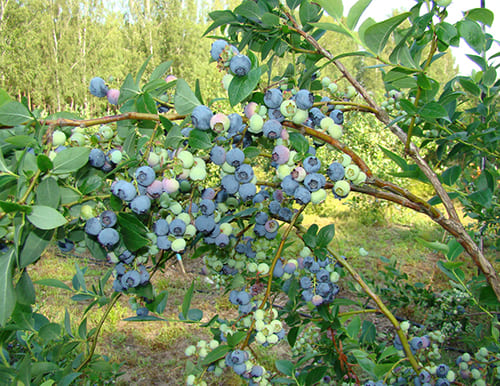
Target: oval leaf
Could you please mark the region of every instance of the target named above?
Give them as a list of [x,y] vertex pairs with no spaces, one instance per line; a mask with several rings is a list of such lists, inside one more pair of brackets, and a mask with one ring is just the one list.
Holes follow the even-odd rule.
[[35,205],[31,207],[32,211],[30,215],[28,215],[28,219],[36,228],[47,230],[54,229],[63,225],[67,223],[67,220],[55,209],[47,206]]

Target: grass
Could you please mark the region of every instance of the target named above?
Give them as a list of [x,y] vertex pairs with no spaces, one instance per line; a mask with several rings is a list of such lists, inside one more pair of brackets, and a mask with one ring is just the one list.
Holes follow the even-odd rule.
[[[429,240],[442,240],[442,231],[423,216],[411,212],[391,210],[360,222],[359,212],[337,202],[332,202],[329,213],[315,213],[311,211],[305,214],[303,222],[305,226],[315,223],[321,227],[334,222],[337,231],[331,245],[338,253],[347,257],[354,267],[369,279],[376,279],[376,272],[381,269],[380,255],[400,261],[399,269],[407,273],[412,281],[421,281],[428,286],[447,282],[446,277],[440,272],[435,263],[440,257],[438,253],[431,251],[414,240],[416,236]],[[195,344],[201,339],[210,339],[206,331],[196,325],[177,322],[127,322],[122,319],[135,315],[124,295],[111,312],[104,326],[97,352],[107,355],[114,361],[123,363],[124,374],[118,378],[118,385],[178,385],[184,383],[185,356],[184,349],[191,344]],[[196,285],[191,307],[201,309],[204,314],[203,321],[207,321],[215,314],[226,317],[236,314],[223,292],[208,282],[200,273],[202,266],[201,261],[185,260],[186,275],[177,264],[156,275],[153,280],[158,291],[168,290],[167,306],[162,316],[168,319],[177,319],[185,293],[193,280]],[[70,256],[63,256],[55,249],[50,249],[36,265],[29,269],[33,281],[45,278],[59,279],[69,285],[75,272],[75,264],[87,268],[86,275],[89,285],[111,267],[109,265]],[[70,310],[73,330],[77,330],[79,321],[88,303],[71,301],[68,291],[56,288],[36,285],[39,310],[51,320],[62,321],[65,310]],[[274,361],[289,350],[287,344],[282,342],[275,351],[264,355],[266,362],[273,367]],[[239,385],[241,381],[228,371],[221,379],[213,380],[209,384]],[[93,310],[89,316],[89,329],[97,323],[103,313],[103,308]],[[470,270],[475,269],[467,257],[463,258]]]

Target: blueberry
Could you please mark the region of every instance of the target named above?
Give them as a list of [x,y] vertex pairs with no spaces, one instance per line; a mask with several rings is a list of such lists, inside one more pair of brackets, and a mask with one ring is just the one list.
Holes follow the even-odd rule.
[[215,146],[211,149],[210,154],[210,159],[213,163],[217,165],[221,165],[225,162],[226,154],[225,150],[223,147],[219,146]]
[[295,96],[295,102],[297,106],[298,109],[305,110],[309,110],[313,105],[314,101],[314,97],[312,93],[307,90],[301,89],[303,90],[299,90]]
[[268,214],[265,212],[264,212],[260,211],[262,212],[257,212],[255,216],[255,222],[258,224],[265,224],[268,219]]
[[290,208],[286,207],[281,207],[277,215],[279,219],[288,222],[290,222],[293,216],[293,212]]
[[280,203],[278,201],[274,200],[269,203],[269,210],[271,214],[276,215],[277,215],[281,207]]
[[425,383],[430,382],[431,378],[431,374],[426,370],[422,370],[419,375],[419,378],[422,383]]
[[217,247],[222,248],[226,247],[229,243],[229,236],[223,233],[221,233],[216,237],[215,238],[215,243]]
[[280,260],[278,260],[274,268],[273,272],[273,276],[276,277],[282,277],[285,271],[283,265],[282,261]]
[[135,175],[138,184],[143,186],[146,187],[152,184],[155,180],[156,175],[154,170],[151,167],[147,166],[141,166],[136,170]]
[[287,175],[282,181],[281,183],[281,187],[286,194],[290,196],[294,196],[295,190],[299,187],[299,183],[293,179],[291,175]]
[[252,183],[244,183],[240,185],[238,192],[242,201],[245,202],[253,199],[256,194],[256,186]]
[[114,291],[119,292],[123,291],[125,288],[124,289],[121,283],[121,280],[117,278],[113,281],[113,285],[112,287]]
[[303,167],[307,173],[315,173],[319,171],[321,167],[321,162],[317,157],[313,156],[309,156],[304,159],[303,163]]
[[107,97],[108,87],[105,83],[104,79],[103,79],[99,77],[95,77],[90,80],[89,90],[91,94],[97,97]]
[[314,295],[312,289],[307,289],[302,292],[302,296],[303,300],[307,302],[311,301]]
[[444,364],[439,364],[436,369],[436,375],[440,378],[445,378],[447,375],[450,369],[449,369],[448,365]]
[[282,92],[280,89],[276,88],[271,88],[266,91],[264,95],[264,104],[269,108],[274,109],[278,109],[283,101],[283,97]]
[[337,110],[337,109],[331,112],[329,116],[333,119],[334,123],[339,125],[343,124],[344,120],[343,113],[341,110]]
[[206,130],[210,129],[210,120],[213,116],[213,112],[207,106],[203,105],[198,105],[192,110],[191,117],[192,123],[194,127],[200,130]]
[[324,186],[326,182],[325,178],[322,174],[316,173],[311,173],[313,174],[308,174],[305,178],[303,182],[305,187],[311,192],[314,192],[324,187]]
[[195,226],[198,231],[207,234],[213,231],[215,227],[216,224],[214,218],[210,216],[201,215],[196,218],[195,222]]
[[133,288],[134,288],[140,285],[141,281],[140,273],[134,270],[125,273],[121,278],[121,283],[124,289]]
[[97,237],[99,242],[103,247],[110,248],[117,244],[119,240],[119,235],[117,231],[113,228],[104,228],[98,235]]
[[309,117],[311,120],[314,126],[320,126],[320,123],[321,121],[325,116],[319,108],[315,107],[314,107],[310,109],[309,113]]
[[214,41],[211,46],[210,53],[211,56],[214,61],[218,61],[222,52],[228,44],[225,40],[220,39],[215,41]]
[[142,195],[143,196],[138,196],[135,198],[130,202],[130,206],[133,212],[139,215],[147,213],[150,209],[151,205],[151,201],[149,197],[148,196]]
[[311,201],[311,192],[307,189],[302,186],[300,186],[295,190],[294,195],[294,197],[297,202],[301,205],[305,205]]
[[282,126],[280,122],[279,121],[274,119],[270,119],[265,122],[262,129],[263,131],[263,135],[270,139],[276,139],[281,137]]
[[338,181],[344,178],[345,170],[344,166],[340,163],[338,162],[334,162],[328,167],[327,172],[327,174],[332,181]]
[[437,386],[449,386],[450,384],[450,382],[445,378],[441,378],[437,379],[434,385]]
[[135,255],[133,255],[131,251],[125,250],[123,253],[118,256],[119,260],[124,263],[126,264],[130,264],[134,261],[135,257]]
[[156,180],[155,181],[154,181],[146,188],[146,192],[151,198],[156,199],[160,197],[163,192],[163,186],[162,181]]
[[330,278],[330,273],[325,269],[321,269],[316,275],[317,280],[324,283],[328,282]]
[[63,239],[65,240],[58,240],[57,243],[58,247],[61,251],[62,252],[70,252],[74,247],[74,242],[70,240],[67,238]]
[[305,276],[301,277],[299,282],[302,289],[310,289],[312,286],[312,281],[308,276]]
[[254,172],[252,167],[248,164],[243,164],[236,168],[234,176],[239,183],[244,184],[248,183],[252,180],[254,176]]
[[137,192],[133,184],[127,181],[123,180],[118,181],[112,185],[111,191],[114,195],[123,200],[128,202],[133,200],[136,196]]
[[95,236],[96,236],[100,233],[102,229],[102,225],[100,219],[97,217],[93,217],[95,218],[91,218],[86,222],[85,227],[85,232],[90,235]]
[[121,276],[125,274],[126,270],[126,268],[124,264],[122,263],[120,263],[115,266],[116,275],[121,277]]
[[175,235],[173,236],[179,237],[183,236],[186,229],[186,224],[183,220],[179,219],[175,219],[173,220],[172,220],[169,226],[169,230],[171,235]]
[[270,119],[275,120],[281,123],[285,120],[285,118],[281,112],[282,111],[278,108],[269,108],[267,113],[269,118]]
[[213,214],[215,210],[215,205],[214,201],[208,199],[204,199],[200,201],[199,205],[199,209],[202,214],[206,216],[209,216]]
[[282,145],[278,145],[274,147],[272,154],[272,160],[278,164],[280,165],[288,162],[290,154],[290,151],[286,146]]
[[92,149],[89,154],[89,162],[91,166],[97,168],[101,168],[104,166],[106,157],[104,152],[102,150],[98,149]]
[[239,189],[239,183],[236,179],[234,175],[230,174],[228,174],[221,179],[221,185],[224,190],[227,194],[232,195],[236,193]]
[[263,369],[262,367],[258,365],[254,365],[251,370],[250,372],[250,376],[255,377],[259,377],[263,375]]
[[106,228],[114,227],[116,225],[117,221],[117,216],[113,211],[107,210],[100,214],[100,220],[103,227]]
[[241,77],[247,75],[251,68],[251,61],[246,55],[240,54],[233,56],[230,61],[230,65],[229,66],[232,73],[237,76]]
[[241,165],[242,165],[245,159],[245,155],[243,151],[242,150],[237,148],[233,148],[226,153],[226,162],[230,165],[236,168],[237,168]]
[[244,128],[242,116],[236,113],[232,113],[228,115],[228,117],[230,122],[230,126],[228,132],[228,136],[230,132],[232,137],[233,136],[237,134],[242,133]]
[[143,285],[149,282],[150,276],[150,275],[145,266],[140,264],[138,268],[139,270],[141,282],[140,284]]
[[142,317],[144,317],[148,315],[149,314],[149,310],[145,307],[141,307],[136,310],[136,312],[137,316]]
[[168,234],[169,230],[169,226],[168,222],[164,219],[158,219],[153,225],[153,229],[154,233],[158,236],[164,236]]
[[163,236],[158,236],[157,239],[156,244],[159,249],[164,250],[169,250],[171,247],[171,242],[166,235],[161,235]]
[[419,337],[415,337],[411,339],[409,343],[411,347],[412,351],[416,351],[422,348],[423,348],[423,342],[421,338]]

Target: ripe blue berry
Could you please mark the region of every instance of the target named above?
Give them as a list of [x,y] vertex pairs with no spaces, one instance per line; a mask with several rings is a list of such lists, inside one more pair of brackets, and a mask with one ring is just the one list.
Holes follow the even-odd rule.
[[230,165],[236,168],[243,164],[243,163],[245,159],[245,155],[243,151],[241,149],[237,148],[233,148],[226,153],[226,162]]
[[93,148],[90,152],[89,155],[89,161],[90,165],[96,168],[101,168],[104,166],[106,158],[105,154],[102,150]]
[[251,68],[251,61],[246,55],[240,54],[233,56],[230,61],[230,69],[233,74],[240,77],[247,75]]
[[450,369],[449,369],[448,365],[444,364],[439,364],[436,369],[436,375],[440,378],[446,378],[446,376],[448,373]]
[[294,196],[295,190],[300,186],[298,182],[293,179],[291,175],[287,175],[283,180],[281,183],[281,187],[286,194],[290,196]]
[[268,111],[268,115],[269,119],[273,119],[276,120],[281,123],[282,122],[286,119],[285,118],[281,112],[280,108],[269,108]]
[[214,41],[211,46],[210,53],[211,56],[214,61],[218,61],[222,52],[228,44],[225,40],[220,39],[215,41]]
[[85,232],[90,235],[95,236],[96,236],[101,232],[102,228],[102,224],[99,217],[95,217],[93,218],[88,219],[85,225]]
[[281,137],[282,126],[280,122],[279,121],[274,119],[270,119],[265,122],[262,129],[263,131],[263,135],[270,139],[276,139]]
[[103,247],[110,248],[117,244],[119,240],[119,235],[117,231],[113,228],[104,228],[98,235],[97,237],[99,242]]
[[126,272],[121,278],[121,283],[124,289],[133,288],[134,288],[140,285],[141,281],[140,275],[138,271],[132,270],[133,271]]
[[245,202],[253,199],[256,194],[256,186],[252,183],[244,183],[240,185],[238,192],[242,201]]
[[266,91],[264,95],[264,102],[267,107],[273,109],[279,109],[280,106],[283,100],[283,96],[281,90],[277,88],[271,88]]
[[217,165],[221,165],[225,162],[226,158],[226,152],[224,148],[220,146],[215,146],[211,149],[210,154],[210,159],[213,163]]
[[234,175],[230,174],[228,174],[221,179],[221,184],[222,188],[226,191],[227,194],[232,195],[236,193],[239,189],[239,183],[236,179]]
[[175,235],[173,236],[179,237],[183,236],[186,229],[186,223],[182,220],[177,218],[173,220],[172,220],[170,224],[169,225],[169,230],[170,234]]
[[147,166],[141,166],[136,170],[135,175],[138,184],[143,186],[146,187],[153,183],[155,180],[155,176],[156,178],[155,172],[151,167]]
[[222,233],[221,233],[216,237],[215,238],[215,245],[216,243],[217,247],[222,248],[226,247],[229,243],[229,238],[226,234]]
[[130,206],[133,212],[139,215],[147,213],[150,209],[151,205],[151,201],[149,197],[148,196],[142,195],[143,196],[138,196],[135,198],[130,202]]
[[325,116],[318,107],[313,107],[309,112],[309,117],[311,120],[314,126],[319,126],[321,121]]
[[311,192],[307,189],[302,186],[300,186],[295,190],[294,195],[294,197],[298,204],[304,205],[310,202],[311,200]]
[[136,196],[137,192],[133,184],[127,181],[123,180],[120,180],[113,184],[111,188],[111,192],[116,196],[121,199],[128,202],[133,200]]
[[112,211],[107,210],[103,212],[102,212],[100,216],[100,220],[103,227],[106,228],[113,227],[115,226],[117,222],[117,218],[116,214]]
[[201,215],[196,218],[195,222],[195,226],[198,231],[207,234],[213,231],[215,227],[216,224],[214,218],[210,216]]
[[134,261],[135,257],[135,255],[133,255],[131,251],[125,250],[123,253],[118,256],[119,260],[124,263],[126,264],[130,264]]
[[237,181],[242,184],[248,183],[253,179],[254,175],[253,168],[248,164],[243,164],[236,168],[235,173],[234,175]]
[[334,123],[339,125],[343,124],[344,120],[343,112],[340,110],[334,110],[330,113],[329,117],[333,119]]
[[304,170],[308,173],[315,173],[319,171],[321,167],[321,162],[317,157],[313,156],[309,156],[305,158],[303,162],[303,166]]
[[303,182],[305,187],[311,192],[314,192],[324,187],[326,181],[325,177],[321,174],[317,173],[311,173],[306,176]]
[[156,243],[158,248],[161,250],[169,250],[171,247],[171,242],[166,235],[161,235],[163,236],[158,236],[157,239]]
[[105,97],[107,96],[108,88],[103,79],[99,77],[95,77],[90,80],[89,90],[91,94],[97,97]]
[[193,110],[191,114],[192,123],[194,127],[200,130],[206,130],[210,129],[210,120],[213,115],[212,111],[207,106],[203,105],[197,105]]
[[345,170],[344,166],[340,163],[338,162],[334,162],[328,167],[327,172],[327,174],[332,181],[338,181],[344,178]]
[[206,216],[209,216],[213,214],[215,210],[215,204],[212,200],[206,199],[202,199],[199,204],[199,209],[202,214]]
[[306,110],[310,109],[313,105],[314,101],[314,97],[312,93],[307,90],[303,89],[299,90],[295,96],[295,101],[298,109],[305,110]]

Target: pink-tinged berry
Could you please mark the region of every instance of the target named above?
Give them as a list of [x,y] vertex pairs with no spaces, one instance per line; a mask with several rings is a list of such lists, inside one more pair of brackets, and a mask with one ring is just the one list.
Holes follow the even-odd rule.
[[293,179],[299,182],[303,181],[307,174],[304,168],[300,166],[299,166],[294,169],[293,170],[291,174]]
[[244,111],[245,116],[249,119],[255,114],[257,113],[258,109],[258,104],[255,102],[250,102],[245,106]]
[[146,191],[149,196],[154,199],[159,198],[160,196],[163,192],[163,186],[162,181],[156,180],[152,183],[152,184],[147,187]]
[[218,114],[213,115],[211,119],[210,120],[210,126],[213,131],[220,134],[228,130],[230,125],[230,123],[229,119],[225,114],[221,113],[216,113]]
[[313,296],[311,301],[313,305],[318,306],[323,303],[323,299],[324,300],[322,296],[317,294]]
[[164,178],[162,182],[162,186],[164,191],[169,194],[177,192],[179,188],[179,183],[176,179],[172,179]]
[[120,90],[116,89],[109,89],[107,92],[107,96],[106,94],[109,103],[113,105],[117,105],[118,103],[119,98],[120,94]]
[[281,132],[281,137],[284,141],[288,141],[289,139],[289,134],[287,129],[285,128],[283,128]]
[[178,79],[177,78],[175,75],[168,75],[165,79],[165,80],[167,83],[172,82]]
[[282,145],[278,145],[273,149],[272,156],[272,160],[278,164],[280,165],[283,164],[287,163],[289,158],[290,152],[288,148],[286,146]]
[[297,110],[297,107],[295,101],[291,100],[286,100],[284,101],[283,101],[280,107],[280,111],[285,117],[290,118],[294,116]]

